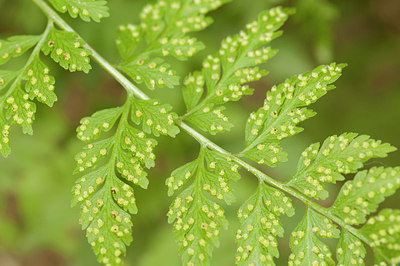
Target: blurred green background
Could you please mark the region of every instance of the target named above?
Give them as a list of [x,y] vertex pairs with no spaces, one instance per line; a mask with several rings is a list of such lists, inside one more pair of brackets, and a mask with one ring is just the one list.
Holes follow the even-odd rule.
[[[261,105],[266,91],[274,84],[283,81],[286,77],[309,70],[320,64],[333,61],[349,63],[335,89],[312,107],[319,115],[302,124],[305,132],[283,142],[289,154],[289,161],[274,169],[264,169],[267,173],[282,181],[288,180],[293,172],[301,151],[312,142],[323,141],[327,136],[344,132],[356,132],[369,135],[400,147],[400,1],[396,0],[359,0],[347,1],[303,0],[235,0],[211,14],[216,21],[208,29],[195,35],[207,45],[207,49],[199,53],[189,62],[170,61],[182,76],[199,67],[204,56],[217,50],[221,39],[242,29],[245,24],[253,20],[261,10],[277,5],[294,6],[298,11],[285,26],[283,36],[273,42],[272,47],[281,51],[264,66],[271,72],[265,79],[252,85],[256,88],[255,95],[228,106],[228,112],[235,126],[230,133],[222,134],[211,138],[229,151],[238,152],[244,145],[244,126],[249,112]],[[125,96],[124,90],[107,74],[94,63],[90,75],[65,72],[48,60],[55,75],[59,100],[52,109],[39,105],[33,136],[22,135],[18,128],[12,131],[12,154],[6,159],[0,158],[0,266],[29,265],[35,266],[82,265],[97,265],[95,258],[78,223],[79,208],[70,209],[70,189],[77,177],[72,176],[74,154],[78,152],[81,146],[74,134],[80,118],[102,108],[115,106],[121,104]],[[128,249],[126,265],[181,265],[171,228],[166,221],[166,214],[170,200],[167,196],[164,181],[173,169],[196,157],[199,145],[184,132],[175,139],[164,137],[159,139],[157,166],[149,171],[150,185],[148,190],[137,189],[137,200],[140,214],[134,216],[133,243]],[[149,0],[109,0],[111,17],[103,20],[101,24],[83,22],[63,16],[82,36],[91,45],[112,63],[118,63],[118,56],[115,44],[115,29],[120,24],[129,22],[136,23],[141,9]],[[40,34],[45,26],[46,18],[30,0],[0,0],[0,35],[2,39],[15,34]],[[252,193],[256,185],[255,177],[245,175],[236,185],[237,203],[227,207],[227,217],[231,221],[230,230],[221,233],[221,246],[214,251],[212,265],[234,265],[234,233],[238,226],[235,213],[241,202]],[[178,86],[174,89],[161,89],[153,92],[143,89],[151,96],[173,104],[175,112],[182,114],[185,110]],[[388,158],[370,161],[367,166],[400,166],[400,152],[396,151]],[[296,201],[297,213],[293,218],[284,220],[287,231],[293,229],[304,211],[304,206]],[[277,265],[286,265],[286,259],[289,253],[287,234],[281,241],[281,256]],[[400,196],[399,192],[385,202],[382,207],[399,208]],[[337,192],[339,187],[330,186],[332,198]],[[320,203],[328,207],[333,201],[327,200]],[[17,61],[13,63],[17,65],[24,61]]]

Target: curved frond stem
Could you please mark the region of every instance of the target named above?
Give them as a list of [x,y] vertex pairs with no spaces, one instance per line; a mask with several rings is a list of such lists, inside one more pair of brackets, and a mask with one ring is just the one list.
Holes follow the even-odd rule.
[[220,147],[189,126],[183,122],[178,125],[183,129],[190,135],[203,145],[209,148],[217,151],[224,155],[228,158],[232,158],[238,164],[254,175],[260,180],[281,190],[296,198],[305,204],[321,214],[325,216],[367,244],[371,247],[371,242],[365,237],[361,234],[353,227],[348,225],[342,220],[334,215],[327,209],[321,206],[299,192],[280,182],[272,178],[256,168],[239,158]]
[[[331,213],[331,211],[308,198],[301,193],[278,181],[272,178],[256,168],[234,155],[225,150],[179,119],[174,122],[195,139],[203,146],[207,147],[220,153],[228,158],[232,158],[237,163],[251,173],[256,176],[259,180],[279,189],[296,198],[308,206],[331,220],[370,246],[373,244],[355,228],[347,224],[341,219]],[[97,63],[120,83],[126,90],[129,95],[133,95],[141,99],[149,100],[149,97],[139,89],[127,78],[93,49],[90,45],[86,44],[85,47],[91,51],[91,56]],[[35,4],[39,6],[46,16],[61,28],[66,31],[73,32],[77,34],[74,29],[69,26],[44,0],[32,0]]]

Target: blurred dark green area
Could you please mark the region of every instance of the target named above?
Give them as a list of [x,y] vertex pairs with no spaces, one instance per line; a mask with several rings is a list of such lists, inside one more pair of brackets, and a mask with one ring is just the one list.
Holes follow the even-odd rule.
[[[312,107],[319,115],[302,124],[305,132],[283,142],[290,160],[275,169],[264,169],[268,174],[282,181],[288,180],[294,171],[299,153],[311,143],[324,140],[328,136],[345,132],[356,132],[370,135],[400,148],[400,4],[397,0],[360,0],[346,1],[302,0],[235,0],[211,14],[216,22],[206,30],[195,35],[207,45],[207,49],[201,52],[188,62],[170,61],[182,76],[199,67],[204,56],[217,50],[221,39],[242,29],[244,25],[254,19],[261,10],[277,5],[294,6],[298,11],[285,26],[283,36],[273,42],[272,47],[281,50],[265,67],[271,72],[264,80],[253,84],[255,95],[228,106],[228,113],[235,125],[232,131],[211,138],[231,152],[238,152],[244,146],[244,126],[249,112],[261,105],[267,90],[273,85],[292,75],[307,71],[322,63],[345,62],[349,64],[335,89]],[[56,77],[56,90],[60,99],[52,109],[39,104],[33,136],[22,135],[19,129],[14,128],[11,133],[12,154],[6,159],[0,159],[0,265],[10,266],[19,265],[97,265],[94,256],[78,223],[79,209],[70,209],[70,189],[77,177],[72,175],[75,154],[81,147],[74,134],[80,118],[102,108],[115,106],[123,103],[125,92],[107,73],[94,63],[89,75],[64,72],[52,62],[47,61]],[[137,189],[138,215],[134,216],[133,242],[127,251],[126,265],[181,265],[171,228],[165,219],[169,203],[164,183],[171,171],[197,156],[198,144],[183,131],[175,140],[165,137],[159,139],[157,166],[149,171],[150,186],[148,190]],[[111,62],[117,64],[119,59],[115,45],[115,29],[122,23],[137,23],[140,10],[149,0],[109,0],[111,16],[99,24],[82,22],[62,15],[82,36],[86,41]],[[30,0],[0,0],[0,38],[18,34],[40,34],[45,26],[46,18]],[[238,224],[235,213],[241,202],[252,193],[256,185],[256,178],[244,174],[236,186],[237,202],[227,208],[227,216],[231,222],[230,229],[221,233],[221,246],[215,250],[212,265],[234,265],[234,237]],[[176,112],[182,114],[185,110],[179,88],[149,91],[141,86],[150,96],[172,104]],[[305,208],[296,201],[297,216],[283,219],[287,232],[281,242],[281,255],[277,265],[285,265],[288,254],[288,232],[295,227]],[[400,166],[400,152],[396,151],[388,158],[370,161],[367,166]],[[382,207],[398,208],[400,197],[399,193],[385,201]],[[331,200],[338,191],[338,186],[330,186]],[[23,60],[13,60],[10,66],[14,67],[23,64]],[[320,203],[328,207],[333,201],[327,200]]]

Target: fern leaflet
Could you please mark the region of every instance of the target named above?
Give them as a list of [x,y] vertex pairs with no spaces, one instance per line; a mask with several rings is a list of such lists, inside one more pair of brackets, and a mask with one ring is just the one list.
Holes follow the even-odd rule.
[[0,98],[0,127],[2,134],[0,141],[0,151],[4,157],[10,153],[9,135],[11,124],[16,124],[22,127],[23,133],[28,134],[33,134],[32,124],[35,118],[36,108],[34,100],[44,103],[51,107],[58,98],[54,92],[55,82],[54,77],[50,75],[50,70],[42,61],[40,57],[41,50],[47,56],[51,51],[51,57],[62,66],[70,71],[81,70],[88,72],[91,68],[88,57],[89,51],[79,47],[84,45],[84,42],[78,38],[76,34],[56,29],[50,20],[45,30],[40,36],[27,35],[25,36],[13,36],[4,41],[0,41],[0,65],[7,63],[9,59],[20,56],[27,52],[30,48],[35,47],[24,66],[17,70],[0,70],[0,88],[3,92]]
[[[82,119],[77,131],[78,138],[86,142],[91,142],[76,157],[77,164],[76,173],[83,173],[73,188],[73,205],[79,204],[81,208],[81,217],[80,222],[87,233],[87,237],[99,261],[105,264],[118,265],[122,263],[121,255],[125,254],[127,245],[132,242],[131,230],[132,226],[131,215],[138,212],[134,195],[133,185],[137,185],[145,189],[149,183],[144,168],[154,167],[155,154],[153,150],[157,143],[154,139],[146,137],[145,132],[152,133],[157,136],[161,133],[166,135],[175,136],[180,130],[170,122],[176,115],[172,113],[166,113],[172,108],[167,105],[161,105],[155,100],[139,100],[129,97],[123,106],[99,111],[88,117]],[[96,142],[103,132],[109,131],[116,127],[114,134]],[[131,123],[141,124],[143,131],[137,130]]]
[[338,238],[340,232],[332,222],[327,218],[317,213],[309,208],[307,208],[306,214],[292,233],[290,239],[290,247],[293,253],[289,257],[289,261],[288,265],[334,265],[334,262],[332,258],[332,254],[327,245],[322,242],[318,237],[329,238]]
[[328,85],[335,81],[340,77],[342,69],[345,65],[340,65],[332,64],[328,66],[321,66],[309,72],[288,79],[283,83],[277,86],[272,87],[271,91],[267,92],[266,98],[262,107],[250,115],[246,125],[246,147],[239,155],[250,159],[260,164],[265,164],[270,166],[274,166],[287,160],[287,155],[282,149],[278,143],[283,139],[292,136],[302,131],[302,128],[296,126],[297,124],[315,115],[311,109],[304,108],[317,100],[324,95],[329,90],[333,89],[334,85]]
[[326,139],[319,149],[319,143],[312,144],[303,152],[298,164],[297,170],[294,176],[287,184],[302,192],[308,196],[324,199],[328,197],[328,192],[324,188],[323,183],[334,183],[339,180],[344,180],[343,174],[355,173],[358,169],[362,167],[364,162],[372,158],[382,157],[386,157],[388,153],[394,151],[395,148],[386,143],[374,140],[364,135],[358,136],[354,133],[346,133],[339,136],[332,136]]
[[[341,189],[335,203],[331,206],[332,212],[343,219],[348,224],[356,225],[366,222],[366,216],[376,211],[379,204],[384,201],[385,197],[392,195],[400,186],[400,167],[392,168],[375,167],[367,171],[358,172],[352,181],[346,182]],[[358,191],[355,194],[354,191]]]
[[238,245],[236,257],[236,263],[239,265],[274,265],[273,257],[279,257],[278,245],[276,236],[283,237],[284,230],[278,217],[283,214],[290,216],[294,216],[294,209],[290,199],[283,193],[271,187],[260,181],[256,193],[251,196],[241,207],[238,212],[238,217],[241,222],[241,226],[236,235],[236,241]]
[[182,256],[183,265],[208,265],[213,250],[213,246],[219,246],[219,240],[218,239],[220,230],[227,227],[227,222],[224,215],[224,211],[220,205],[214,202],[223,200],[228,204],[233,201],[233,194],[229,185],[231,181],[239,179],[238,169],[238,165],[214,151],[201,147],[199,155],[197,159],[175,170],[166,181],[168,188],[168,194],[171,196],[192,178],[192,183],[187,186],[175,199],[171,205],[168,214],[168,220],[170,223],[174,222],[175,237],[179,245],[179,251]]
[[338,265],[343,266],[350,264],[355,265],[364,265],[364,258],[366,254],[365,248],[361,240],[354,236],[350,233],[346,231],[342,231],[339,242],[336,252],[336,256],[338,261]]
[[179,60],[185,60],[204,48],[203,44],[195,38],[187,36],[188,33],[201,30],[205,28],[212,22],[211,18],[206,17],[206,13],[224,4],[228,0],[218,0],[214,1],[204,0],[181,0],[177,1],[161,1],[145,6],[140,16],[142,22],[138,25],[129,24],[120,26],[118,33],[117,45],[123,61],[118,67],[136,82],[140,83],[144,82],[148,88],[152,89],[165,86],[171,88],[179,84],[179,78],[174,70],[165,61],[163,57],[170,56],[174,57]]
[[[258,80],[267,74],[267,71],[259,69],[257,66],[265,62],[278,52],[266,46],[270,41],[281,35],[281,31],[277,31],[283,24],[292,10],[278,7],[261,13],[256,21],[251,23],[246,26],[246,31],[242,31],[238,34],[223,40],[219,52],[213,55],[209,55],[203,62],[203,68],[201,72],[197,71],[191,74],[185,79],[183,91],[184,98],[188,111],[184,116],[185,120],[193,124],[202,130],[214,135],[219,132],[229,130],[232,126],[228,119],[223,113],[224,108],[219,105],[227,102],[240,100],[243,95],[251,95],[253,91],[246,83]],[[203,90],[204,85],[208,89],[206,94]]]
[[[294,187],[308,196],[319,198],[326,198],[328,194],[324,187],[323,182],[333,183],[344,178],[343,174],[355,173],[368,159],[376,157],[386,157],[388,153],[396,149],[385,142],[371,140],[368,136],[359,136],[353,133],[346,133],[339,136],[329,136],[319,150],[319,143],[313,144],[303,152],[295,175],[287,184]],[[348,265],[348,263],[356,265],[364,265],[365,249],[362,236],[357,234],[346,225],[356,225],[366,223],[366,216],[376,211],[379,203],[383,201],[385,197],[393,194],[400,185],[400,168],[391,168],[375,167],[367,171],[365,170],[357,173],[354,180],[348,181],[344,184],[334,204],[329,208],[329,212],[343,221],[340,238],[336,252],[339,265]],[[312,265],[317,264],[334,265],[331,252],[324,243],[316,240],[312,233],[317,233],[323,237],[339,237],[338,231],[332,223],[331,218],[324,216],[308,209],[307,213],[296,229],[292,233],[290,245],[293,253],[289,259],[290,265]],[[374,252],[379,262],[390,262],[393,258],[393,254],[389,257],[381,257],[378,252]],[[305,224],[316,217],[325,223],[325,228],[321,225]],[[303,252],[312,249],[311,253]],[[377,181],[379,186],[373,185]],[[370,247],[375,247],[372,242]]]
[[371,217],[367,222],[359,231],[368,238],[372,242],[372,246],[375,256],[375,261],[377,265],[384,265],[386,264],[381,262],[386,262],[394,265],[400,263],[400,245],[399,247],[400,239],[400,210],[384,209],[375,216]]

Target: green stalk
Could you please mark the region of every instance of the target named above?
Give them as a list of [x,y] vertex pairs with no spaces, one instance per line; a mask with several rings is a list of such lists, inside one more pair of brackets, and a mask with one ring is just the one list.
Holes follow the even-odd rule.
[[[342,220],[334,215],[327,209],[321,206],[297,191],[280,182],[277,181],[267,175],[244,161],[228,152],[211,141],[182,121],[177,120],[176,123],[179,126],[195,139],[202,145],[219,152],[228,158],[232,158],[237,163],[257,177],[258,179],[267,183],[272,186],[281,190],[287,193],[301,201],[319,213],[330,219],[343,228],[348,231],[371,247],[371,242],[363,235],[359,233],[357,229],[347,224]],[[147,100],[149,97],[139,89],[122,74],[102,57],[90,46],[86,44],[85,48],[89,49],[92,53],[93,59],[98,63],[122,85],[127,90],[128,94],[133,95],[141,99]],[[66,31],[77,33],[50,7],[47,4],[44,0],[31,0],[41,8],[43,12],[61,28]]]

